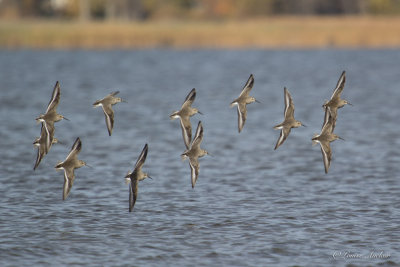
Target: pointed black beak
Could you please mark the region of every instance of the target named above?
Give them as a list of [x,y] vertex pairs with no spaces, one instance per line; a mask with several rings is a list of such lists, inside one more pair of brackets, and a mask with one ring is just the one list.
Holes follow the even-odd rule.
[[255,99],[255,102],[259,103],[263,103],[259,101]]
[[198,111],[199,114],[204,115],[202,112]]

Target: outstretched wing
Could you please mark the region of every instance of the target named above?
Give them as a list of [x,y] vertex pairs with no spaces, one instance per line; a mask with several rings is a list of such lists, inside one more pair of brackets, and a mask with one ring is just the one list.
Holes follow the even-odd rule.
[[199,147],[202,141],[203,137],[203,128],[202,123],[203,122],[199,121],[196,131],[195,138],[194,136],[193,142],[191,148],[198,147]]
[[192,130],[190,121],[189,117],[185,117],[187,116],[183,117],[179,117],[180,119],[181,126],[183,139],[186,147],[188,149],[190,145],[192,133]]
[[34,166],[34,170],[38,167],[41,161],[45,155],[46,154],[45,150],[45,146],[44,144],[40,142],[40,141],[39,139],[39,144],[37,152],[37,156],[36,161]]
[[330,143],[328,142],[320,142],[321,150],[322,153],[325,170],[325,173],[328,173],[328,168],[329,170],[331,160],[332,152],[330,147]]
[[112,133],[114,122],[114,113],[112,109],[111,104],[107,104],[109,105],[102,105],[103,111],[105,115],[105,119],[109,135],[110,137],[112,134]]
[[74,169],[70,168],[72,169],[64,169],[64,177],[63,194],[63,200],[65,200],[68,196],[72,187],[75,177],[74,173]]
[[134,206],[137,198],[138,188],[138,183],[137,179],[131,179],[130,185],[129,188],[129,212],[132,212]]
[[238,103],[237,107],[238,117],[238,129],[239,133],[240,133],[244,126],[246,119],[247,115],[247,111],[246,106],[245,104]]
[[148,144],[146,143],[137,161],[135,165],[135,169],[133,170],[137,170],[141,168],[145,161],[147,156],[148,148]]
[[294,117],[294,105],[290,94],[286,87],[284,89],[285,108],[284,115],[285,119]]
[[331,99],[335,98],[339,98],[341,93],[342,93],[346,79],[345,75],[345,71],[343,71],[337,83],[336,88],[335,88],[332,96]]
[[82,147],[82,144],[80,138],[78,137],[75,141],[72,147],[70,152],[67,157],[65,161],[68,161],[72,159],[73,158],[75,158],[80,151]]
[[[337,109],[332,109],[326,105],[325,110],[324,120],[322,128],[323,130],[325,126],[330,128],[326,130],[333,132],[335,127],[336,121],[336,113]],[[335,113],[333,113],[333,110],[335,110]]]
[[194,101],[196,96],[196,91],[194,87],[189,93],[185,99],[184,103],[182,104],[182,108],[186,107],[187,106],[191,106]]
[[192,188],[194,188],[195,184],[196,184],[199,172],[199,163],[197,158],[190,158],[189,163],[191,170],[191,180]]
[[254,84],[254,76],[251,74],[248,79],[242,90],[242,91],[239,97],[240,98],[241,96],[248,95]]
[[54,87],[51,99],[49,103],[47,108],[46,113],[49,113],[51,111],[56,111],[56,109],[59,103],[60,97],[60,86],[58,81],[57,81]]
[[41,138],[45,138],[45,150],[46,154],[48,153],[53,143],[54,137],[55,128],[54,126],[54,122],[50,121],[45,121],[43,122],[42,123]]
[[329,107],[326,111],[324,119],[324,123],[321,131],[321,135],[325,134],[329,134],[333,132],[336,122],[336,120],[330,113],[328,109],[329,109]]
[[290,127],[283,127],[281,130],[279,139],[277,141],[276,145],[274,149],[275,150],[284,142],[290,133],[291,129]]
[[109,96],[113,96],[117,95],[120,91],[115,91],[113,92],[108,95]]

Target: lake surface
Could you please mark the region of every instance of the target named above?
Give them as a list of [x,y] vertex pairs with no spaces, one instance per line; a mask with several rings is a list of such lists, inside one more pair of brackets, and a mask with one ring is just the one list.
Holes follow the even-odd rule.
[[[228,51],[194,51],[150,50],[141,51],[0,51],[0,162],[0,266],[59,265],[89,266],[93,265],[116,266],[400,266],[400,125],[400,50]],[[197,89],[197,95],[194,105],[205,115],[196,115],[191,119],[194,132],[199,119],[204,125],[204,137],[202,146],[213,155],[200,158],[200,174],[195,188],[191,189],[189,164],[179,158],[184,149],[179,120],[171,121],[168,115],[179,108],[192,87]],[[346,140],[332,142],[333,157],[329,173],[325,175],[320,147],[312,146],[311,135],[320,132],[324,114],[321,106],[331,95],[343,69],[348,74],[342,97],[354,105],[339,109],[335,132]],[[35,171],[36,150],[31,143],[41,132],[34,119],[46,110],[56,80],[61,83],[61,99],[57,110],[71,121],[57,122],[55,136],[63,143],[54,145]],[[57,162],[65,159],[76,137],[82,139],[82,150],[78,157],[92,166],[75,170],[76,178],[68,200],[62,201],[63,173],[53,169]],[[132,213],[128,212],[128,190],[123,177],[132,169],[145,143],[150,147],[144,168],[153,178],[139,182],[139,195]],[[272,128],[282,121],[284,108],[283,91],[284,85],[290,90],[295,106],[295,117],[308,126],[294,129],[279,150],[273,150],[280,133]],[[251,72],[256,78],[251,94],[262,103],[249,104],[247,120],[242,133],[237,132],[237,110],[228,106],[238,96]],[[113,135],[109,137],[101,108],[92,109],[92,103],[116,89],[127,102],[114,105],[115,121]]]

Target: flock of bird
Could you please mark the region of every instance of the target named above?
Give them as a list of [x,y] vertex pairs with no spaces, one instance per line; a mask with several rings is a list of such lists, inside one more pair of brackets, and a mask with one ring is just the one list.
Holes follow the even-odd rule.
[[[179,111],[173,112],[170,116],[171,120],[179,118],[182,131],[182,135],[186,150],[181,154],[182,160],[188,159],[191,171],[191,179],[192,189],[195,185],[199,174],[199,158],[210,154],[200,147],[203,137],[203,126],[199,120],[193,141],[192,139],[192,130],[190,118],[197,113],[202,114],[197,108],[191,107],[196,97],[196,90],[193,88],[187,96]],[[351,104],[340,97],[343,90],[345,82],[345,71],[343,71],[338,81],[331,98],[322,105],[325,111],[324,120],[320,134],[315,134],[312,138],[313,145],[320,144],[325,169],[325,173],[328,173],[332,156],[332,152],[329,143],[342,138],[333,133],[337,118],[337,110],[347,104]],[[36,118],[36,122],[41,123],[41,130],[40,137],[35,139],[33,143],[37,148],[37,158],[34,166],[34,170],[38,167],[42,159],[49,151],[52,145],[59,142],[54,136],[55,130],[54,123],[63,119],[69,120],[62,115],[57,113],[57,107],[59,103],[61,91],[59,82],[57,81],[54,87],[51,99],[48,105],[45,113]],[[82,143],[79,136],[75,141],[69,153],[64,161],[60,162],[55,166],[56,170],[64,170],[63,201],[67,198],[72,187],[75,177],[74,170],[83,166],[89,166],[83,161],[78,159],[78,155],[82,147]],[[127,184],[129,184],[129,211],[132,211],[136,201],[138,193],[138,182],[147,178],[151,178],[148,174],[142,171],[148,152],[148,144],[146,144],[138,158],[133,171],[128,173],[125,177]],[[284,88],[284,101],[285,105],[284,114],[284,121],[273,128],[281,130],[280,135],[275,146],[275,150],[282,145],[289,135],[292,128],[297,128],[305,125],[294,118],[294,106],[292,98],[287,88]],[[238,120],[238,131],[241,132],[244,126],[247,116],[247,105],[254,102],[261,103],[253,97],[248,96],[254,84],[254,76],[250,75],[238,98],[231,102],[230,107],[237,106]],[[116,91],[111,93],[102,99],[94,102],[93,107],[101,106],[104,112],[107,129],[110,137],[112,134],[114,119],[114,112],[111,106],[125,101],[116,96],[120,91]]]

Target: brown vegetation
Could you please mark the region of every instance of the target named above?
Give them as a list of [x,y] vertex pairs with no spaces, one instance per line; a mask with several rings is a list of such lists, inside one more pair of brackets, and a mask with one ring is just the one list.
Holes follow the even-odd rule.
[[62,49],[76,48],[89,49],[121,49],[167,47],[191,49],[189,48],[323,48],[327,47],[344,48],[400,48],[400,35],[394,33],[400,32],[400,18],[394,17],[345,16],[331,17],[303,17],[274,17],[249,20],[205,21],[160,21],[138,22],[90,22],[86,23],[51,21],[1,21],[0,26],[0,47],[7,48]]

